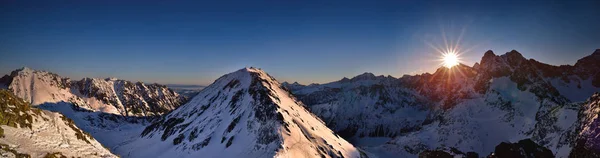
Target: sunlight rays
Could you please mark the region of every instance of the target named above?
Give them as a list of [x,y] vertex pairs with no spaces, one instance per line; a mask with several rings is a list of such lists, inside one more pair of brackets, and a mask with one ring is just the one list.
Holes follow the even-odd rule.
[[[434,43],[425,40],[425,44],[431,48],[435,52],[436,52],[433,58],[434,61],[438,62],[438,66],[442,66],[446,69],[439,69],[433,75],[430,81],[441,79],[445,81],[443,82],[447,85],[459,78],[465,77],[468,73],[462,71],[469,71],[469,70],[460,65],[464,62],[463,59],[465,53],[469,52],[477,46],[464,47],[464,42],[463,42],[465,34],[467,30],[465,25],[459,32],[457,36],[452,36],[452,34],[447,34],[444,28],[440,28],[441,34],[441,41]],[[449,40],[449,38],[457,38],[453,40]]]
[[441,28],[441,35],[443,43],[439,45],[435,45],[431,42],[425,41],[425,44],[432,48],[435,52],[439,53],[437,59],[439,65],[444,67],[451,68],[462,63],[462,56],[467,52],[471,51],[474,47],[464,48],[461,45],[464,35],[466,31],[466,27],[463,27],[460,31],[456,40],[449,40],[446,32],[444,28]]
[[442,56],[442,63],[445,67],[450,68],[454,66],[459,64],[459,59],[458,55],[454,52],[452,51],[451,51],[444,53]]

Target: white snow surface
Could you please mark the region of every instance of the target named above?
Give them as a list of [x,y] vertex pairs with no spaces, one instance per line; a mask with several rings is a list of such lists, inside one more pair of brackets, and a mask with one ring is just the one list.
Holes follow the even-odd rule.
[[[573,134],[581,106],[580,102],[584,101],[594,93],[600,91],[600,87],[595,86],[598,68],[593,58],[598,58],[600,54],[595,53],[585,60],[581,60],[574,66],[553,66],[526,59],[518,52],[512,51],[500,56],[488,51],[482,60],[482,64],[477,64],[473,67],[459,65],[451,69],[452,73],[447,69],[441,68],[433,74],[425,74],[398,78],[378,76],[366,73],[350,79],[346,78],[339,81],[323,84],[313,84],[306,86],[298,84],[286,84],[301,101],[310,106],[311,111],[324,119],[328,126],[347,138],[357,146],[382,157],[415,157],[424,150],[445,150],[449,148],[456,148],[463,152],[476,152],[481,156],[488,156],[500,142],[516,142],[523,139],[531,139],[554,152],[557,157],[567,157],[573,146]],[[386,142],[378,141],[381,137],[394,138]]]
[[61,113],[65,116],[72,119],[77,126],[84,131],[91,134],[94,138],[104,146],[112,150],[113,148],[122,144],[139,138],[139,135],[146,126],[150,124],[151,120],[150,118],[136,117],[125,117],[120,115],[103,113],[102,112],[80,111],[75,110],[76,106],[69,103],[62,102],[55,104],[43,104],[39,106],[39,108]]
[[115,151],[126,157],[258,157],[361,157],[360,152],[348,142],[336,135],[318,118],[307,110],[302,103],[298,101],[285,90],[281,88],[280,83],[260,69],[252,68],[245,68],[221,77],[212,84],[204,89],[188,103],[168,114],[160,121],[148,127],[144,132],[143,137],[117,147]]
[[[4,131],[4,137],[0,137],[0,144],[7,144],[11,149],[15,150],[19,153],[25,153],[30,155],[33,157],[44,157],[46,154],[59,152],[63,155],[69,157],[102,157],[106,158],[113,157],[117,157],[93,138],[88,136],[83,135],[83,139],[77,137],[75,133],[83,133],[79,128],[72,124],[62,115],[58,113],[42,110],[39,114],[30,110],[26,112],[32,116],[31,128],[27,127],[19,127],[17,128],[5,125],[0,125],[0,126]],[[16,98],[0,98],[1,99],[18,99]],[[14,105],[9,105],[9,107],[14,107]]]
[[[19,97],[29,102],[33,105],[39,105],[47,103],[59,103],[63,102],[72,103],[76,105],[89,110],[126,116],[148,116],[161,114],[174,109],[183,102],[182,98],[176,93],[171,91],[167,88],[160,85],[148,85],[141,83],[135,83],[123,80],[117,80],[113,78],[105,79],[85,78],[80,81],[73,81],[50,72],[33,70],[29,68],[25,67],[15,71],[11,75],[12,81],[6,88],[10,90]],[[147,100],[155,100],[155,103],[148,103]]]

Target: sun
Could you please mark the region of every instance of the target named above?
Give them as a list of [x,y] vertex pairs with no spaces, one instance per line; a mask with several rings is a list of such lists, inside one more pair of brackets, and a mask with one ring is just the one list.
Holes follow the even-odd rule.
[[[433,59],[438,62],[437,66],[442,66],[451,69],[456,66],[464,64],[463,57],[470,60],[470,57],[466,56],[471,50],[477,47],[477,45],[474,45],[466,47],[462,41],[463,37],[462,39],[464,33],[466,29],[466,25],[461,31],[456,40],[448,40],[445,32],[443,27],[441,31],[441,36],[442,42],[431,42],[427,40],[424,40],[425,44],[434,50],[428,58]],[[431,38],[435,40],[440,38]],[[454,36],[454,34],[451,35]]]
[[458,54],[452,51],[448,51],[448,52],[442,54],[442,63],[444,67],[450,68],[459,64],[459,59]]

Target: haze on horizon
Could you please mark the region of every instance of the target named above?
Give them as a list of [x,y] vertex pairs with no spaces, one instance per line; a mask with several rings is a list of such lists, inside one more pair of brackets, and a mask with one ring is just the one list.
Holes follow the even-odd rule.
[[440,55],[426,43],[443,46],[443,36],[454,42],[460,41],[460,47],[473,49],[462,54],[462,62],[468,66],[479,61],[485,51],[492,50],[499,55],[514,49],[526,56],[552,65],[574,64],[577,59],[588,55],[600,47],[600,11],[595,7],[600,5],[600,1],[474,1],[393,1],[325,2],[319,1],[305,2],[271,1],[250,2],[244,1],[197,2],[113,2],[67,1],[59,2],[37,1],[0,1],[0,75],[8,74],[13,70],[25,66],[38,70],[47,70],[69,78],[96,77],[100,78],[113,77],[129,80],[170,84],[193,84],[208,85],[221,75],[246,67],[252,66],[262,68],[280,81],[297,81],[303,84],[331,82],[346,77],[352,77],[364,72],[399,77],[405,74],[432,72],[441,65],[437,59]]

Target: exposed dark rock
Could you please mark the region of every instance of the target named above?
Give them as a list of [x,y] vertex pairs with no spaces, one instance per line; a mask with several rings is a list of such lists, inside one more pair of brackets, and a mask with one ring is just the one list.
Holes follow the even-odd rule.
[[453,158],[453,157],[450,153],[443,151],[436,150],[430,151],[429,150],[427,151],[422,152],[419,154],[419,158]]
[[491,158],[554,158],[553,152],[545,147],[541,146],[534,142],[530,139],[525,139],[515,143],[509,143],[503,142],[497,146],[496,146],[495,150],[492,154],[487,157]]

